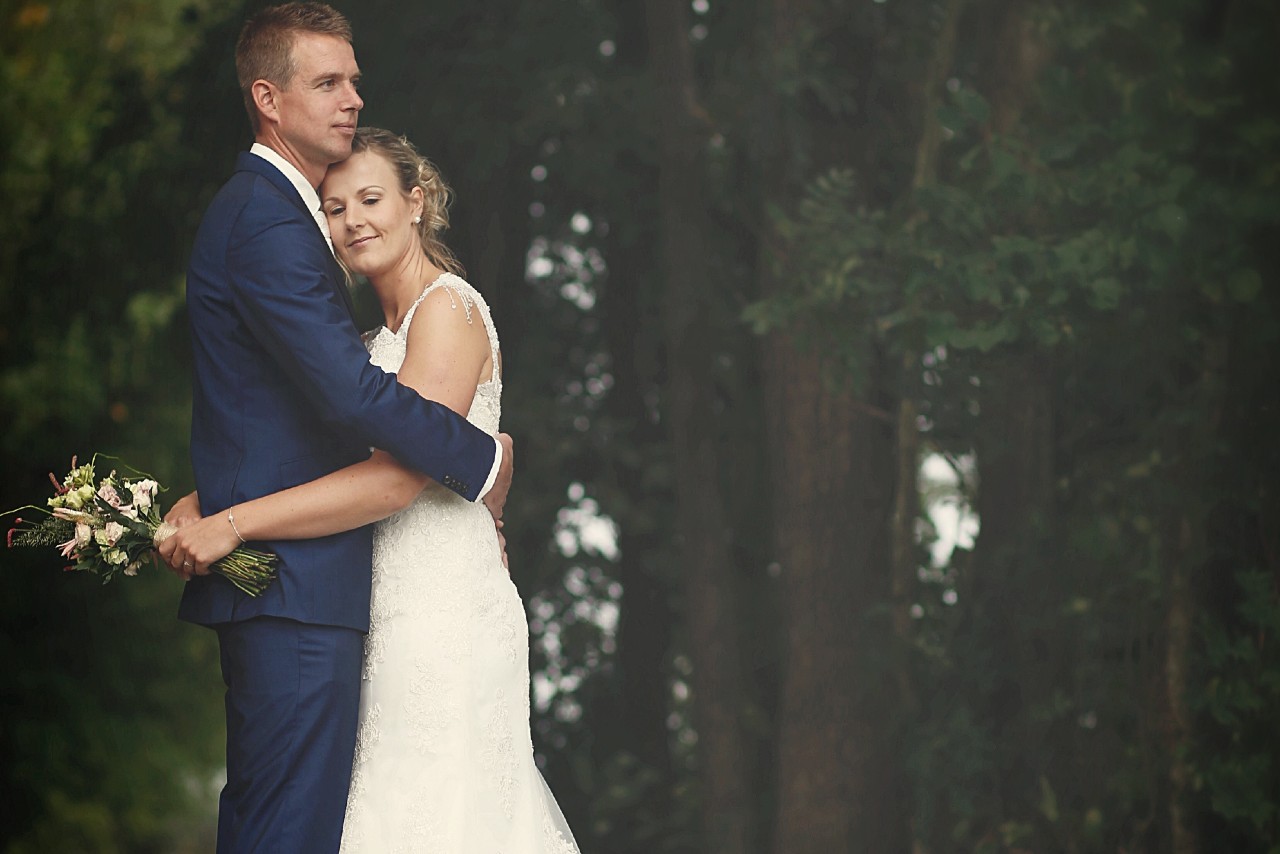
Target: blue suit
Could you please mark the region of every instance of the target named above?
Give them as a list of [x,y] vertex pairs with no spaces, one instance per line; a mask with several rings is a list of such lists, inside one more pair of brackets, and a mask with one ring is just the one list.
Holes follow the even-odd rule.
[[[240,502],[306,482],[368,457],[370,446],[379,448],[473,501],[493,467],[494,440],[445,407],[425,400],[370,363],[354,323],[344,279],[313,218],[287,177],[260,156],[241,154],[235,174],[213,199],[199,227],[188,270],[187,299],[194,355],[192,463],[203,513],[212,515]],[[349,780],[357,717],[361,643],[368,626],[372,531],[368,527],[317,539],[254,543],[280,556],[279,577],[260,598],[247,597],[218,575],[193,579],[184,590],[179,617],[218,629],[227,692],[228,780],[220,807],[218,851],[223,852],[337,852]]]

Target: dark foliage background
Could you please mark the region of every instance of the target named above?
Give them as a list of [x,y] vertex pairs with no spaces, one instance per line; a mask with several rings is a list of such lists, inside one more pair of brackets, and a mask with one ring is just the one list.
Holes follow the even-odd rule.
[[[1280,580],[1276,373],[1280,192],[1280,8],[1263,0],[625,0],[338,3],[354,24],[367,104],[361,121],[406,133],[441,167],[457,191],[451,243],[496,311],[507,370],[506,428],[516,436],[519,469],[506,530],[534,636],[535,732],[546,774],[586,852],[1280,852]],[[3,508],[38,499],[72,454],[117,453],[186,492],[189,362],[182,298],[184,261],[202,208],[250,141],[230,60],[240,21],[262,3],[203,0],[0,1],[0,388]],[[162,571],[107,586],[61,573],[55,556],[6,551],[0,614],[0,848],[9,853],[210,851],[223,738],[214,638],[173,619],[180,583]]]

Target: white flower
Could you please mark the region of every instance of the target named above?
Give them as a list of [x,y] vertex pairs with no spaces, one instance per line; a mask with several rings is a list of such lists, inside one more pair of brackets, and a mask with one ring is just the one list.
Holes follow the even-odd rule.
[[123,551],[113,548],[105,551],[103,554],[104,559],[111,565],[118,566],[128,563],[128,555]]
[[76,524],[75,531],[75,540],[78,546],[88,545],[93,536],[93,530],[88,524],[81,522]]
[[121,524],[114,522],[109,522],[101,529],[94,532],[94,539],[101,546],[114,546],[126,530]]
[[151,479],[144,479],[132,483],[129,485],[134,497],[134,507],[141,509],[146,509],[150,507],[154,496],[158,488],[158,483]]
[[131,577],[136,576],[140,565],[140,561],[135,561],[131,563],[123,570],[124,574]]

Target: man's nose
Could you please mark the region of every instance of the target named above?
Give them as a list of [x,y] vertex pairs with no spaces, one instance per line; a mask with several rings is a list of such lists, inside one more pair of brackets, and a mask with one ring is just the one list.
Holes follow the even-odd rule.
[[348,83],[348,109],[358,111],[362,109],[364,105],[363,101],[354,85]]

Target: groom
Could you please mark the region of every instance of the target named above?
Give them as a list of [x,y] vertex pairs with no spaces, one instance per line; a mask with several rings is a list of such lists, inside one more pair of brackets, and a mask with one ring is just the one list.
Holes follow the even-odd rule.
[[[264,9],[245,24],[236,49],[237,75],[257,141],[205,212],[192,252],[187,279],[187,302],[193,342],[194,388],[191,452],[201,512],[225,517],[234,530],[228,507],[311,480],[368,457],[370,446],[383,449],[471,501],[482,499],[499,518],[511,477],[510,438],[493,439],[441,405],[424,400],[370,363],[353,320],[344,277],[331,252],[316,190],[328,166],[349,156],[361,101],[349,24],[338,12],[321,3],[299,2]],[[367,630],[371,580],[371,528],[310,540],[265,543],[280,558],[279,577],[260,598],[246,597],[220,576],[193,576],[183,594],[179,617],[217,630],[226,691],[227,777],[219,808],[218,853],[322,854],[338,850],[355,746],[363,636]]]

